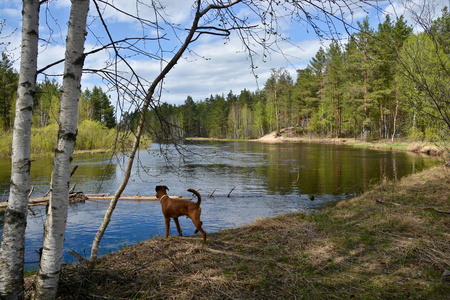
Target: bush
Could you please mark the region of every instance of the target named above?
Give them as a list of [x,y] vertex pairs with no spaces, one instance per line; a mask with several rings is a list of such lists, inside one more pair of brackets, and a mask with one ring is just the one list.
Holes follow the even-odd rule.
[[[129,135],[121,134],[117,137],[117,133],[115,129],[109,129],[97,121],[84,120],[78,128],[78,133],[75,150],[105,150],[128,151],[130,150],[134,139],[134,135]],[[57,123],[40,128],[32,128],[31,137],[31,154],[52,154],[56,147],[57,137],[59,129]],[[12,152],[12,133],[0,132],[0,156],[11,156]],[[144,148],[149,146],[151,140],[146,136],[142,136],[140,145]],[[118,149],[113,149],[116,145],[116,138],[120,141]]]
[[7,133],[8,132],[0,132],[0,156],[10,156],[12,151],[12,135]]
[[32,128],[31,137],[31,153],[34,154],[54,152],[56,146],[58,129],[58,124],[52,124],[45,127],[39,128]]
[[107,149],[113,147],[116,136],[116,131],[113,129],[109,129],[101,124],[100,122],[96,121],[85,120],[79,127],[77,140],[76,145],[76,150],[84,150],[103,149]]
[[417,128],[416,127],[412,127],[409,131],[408,135],[408,139],[414,141],[422,141],[424,138],[424,133]]
[[441,140],[441,136],[440,138],[437,128],[426,128],[425,131],[425,139],[430,142],[435,142]]

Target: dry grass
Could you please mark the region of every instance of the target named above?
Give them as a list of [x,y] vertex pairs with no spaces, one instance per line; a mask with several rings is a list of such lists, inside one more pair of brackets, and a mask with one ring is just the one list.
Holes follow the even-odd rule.
[[[250,225],[209,234],[207,243],[202,246],[200,236],[179,237],[175,236],[165,239],[153,239],[124,249],[101,258],[95,270],[74,266],[63,270],[58,297],[62,299],[271,299],[277,298],[298,299],[406,299],[445,299],[450,293],[450,283],[442,278],[442,273],[450,268],[450,215],[419,207],[430,206],[446,211],[450,211],[450,169],[442,167],[436,167],[394,183],[385,183],[360,197],[341,202],[336,207],[311,214],[297,213],[259,220]],[[377,204],[377,199],[396,204]]]

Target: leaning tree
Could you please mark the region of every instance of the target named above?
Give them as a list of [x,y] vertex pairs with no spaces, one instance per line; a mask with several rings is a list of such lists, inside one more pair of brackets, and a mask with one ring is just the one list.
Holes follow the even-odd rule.
[[[164,80],[172,69],[201,37],[206,35],[219,36],[225,39],[239,38],[248,56],[252,70],[256,70],[255,54],[262,50],[262,57],[266,57],[270,52],[278,52],[283,53],[282,42],[288,41],[288,37],[283,35],[283,26],[288,23],[304,24],[306,29],[313,31],[321,38],[339,38],[339,31],[348,32],[358,29],[352,25],[353,13],[373,9],[381,11],[380,2],[347,0],[339,1],[271,1],[236,0],[232,1],[210,0],[194,0],[189,13],[192,19],[188,28],[180,27],[168,21],[167,6],[163,5],[165,1],[152,1],[145,9],[150,9],[152,20],[141,18],[140,9],[143,3],[137,2],[135,14],[123,13],[141,22],[143,28],[152,28],[156,35],[158,53],[173,53],[167,58],[146,51],[142,51],[150,59],[159,59],[161,67],[159,74],[145,87],[145,82],[133,68],[118,47],[114,48],[114,63],[110,65],[116,71],[119,64],[126,65],[134,78],[134,82],[127,78],[125,83],[117,76],[117,72],[104,70],[115,87],[126,87],[127,96],[133,95],[133,101],[138,94],[142,100],[136,103],[140,114],[134,142],[125,168],[123,181],[112,198],[102,223],[94,239],[91,251],[90,266],[94,267],[98,256],[100,242],[110,221],[116,205],[130,178],[133,164],[135,160],[149,109],[157,111],[163,89]],[[111,37],[106,20],[101,16],[105,7],[121,10],[104,0],[93,0],[106,33]],[[178,44],[174,50],[163,49],[160,40],[169,38],[163,33],[169,29],[174,35],[174,39]],[[164,124],[163,128],[167,129],[166,134],[170,135],[170,124]],[[165,119],[157,113],[160,123],[166,123]],[[124,91],[120,90],[118,94],[124,95]]]

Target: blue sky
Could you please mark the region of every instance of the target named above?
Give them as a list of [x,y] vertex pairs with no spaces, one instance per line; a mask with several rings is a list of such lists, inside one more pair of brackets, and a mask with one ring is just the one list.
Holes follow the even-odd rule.
[[[278,30],[285,36],[290,36],[290,43],[279,43],[284,55],[273,52],[264,59],[261,48],[255,47],[254,62],[258,69],[254,69],[258,79],[252,73],[250,60],[240,40],[234,34],[227,41],[220,37],[204,35],[192,45],[191,49],[167,76],[161,95],[161,101],[177,104],[183,103],[189,94],[196,101],[217,94],[226,94],[231,90],[236,94],[245,89],[252,91],[263,87],[273,68],[287,68],[295,81],[296,69],[305,67],[321,46],[326,48],[328,41],[319,39],[306,24],[291,23],[287,20],[281,20]],[[63,58],[70,6],[70,0],[51,1],[41,8],[40,38],[51,41],[47,43],[41,42],[37,66],[42,67]],[[0,42],[0,51],[7,50],[14,60],[17,70],[20,50],[21,1],[0,0],[0,20],[4,21]],[[109,30],[115,38],[135,37],[146,35],[150,37],[155,35],[155,28],[144,28],[135,21],[99,3]],[[402,5],[396,1],[377,1],[382,11],[356,9],[352,15],[346,13],[347,20],[356,26],[356,21],[361,21],[369,13],[371,24],[374,28],[384,20],[384,12],[399,16],[405,12]],[[187,28],[192,20],[191,6],[194,1],[180,0],[165,0],[160,2],[166,5],[166,13],[163,17],[182,28]],[[88,22],[89,27],[86,45],[86,51],[96,48],[101,43],[108,43],[108,38],[100,23],[95,6],[91,3]],[[161,61],[146,57],[133,56],[128,58],[129,62],[139,74],[150,82],[160,73]],[[165,49],[164,58],[170,58],[172,54],[170,50],[175,49],[179,44],[170,28],[161,28],[160,32],[166,34],[167,40],[163,40],[159,43],[149,42],[145,44],[147,50],[160,55],[159,45]],[[106,51],[86,58],[85,67],[91,69],[104,67],[111,56]],[[95,85],[102,86],[104,91],[108,89],[99,76],[91,74],[83,75],[82,88],[91,88]],[[135,0],[114,0],[114,4],[118,5],[122,10],[134,14],[136,10]],[[153,21],[154,17],[151,9],[142,5],[139,8],[139,14]],[[437,14],[445,4],[449,7],[449,0],[435,1]],[[62,74],[62,64],[46,71],[49,74]],[[251,15],[243,6],[236,11],[241,16]],[[338,25],[337,29],[345,39],[346,32]],[[178,31],[179,36],[183,38],[183,31]],[[120,73],[126,77],[130,73]],[[111,93],[113,100],[117,95]],[[55,77],[59,82],[61,77]],[[359,2],[353,0],[348,2]]]

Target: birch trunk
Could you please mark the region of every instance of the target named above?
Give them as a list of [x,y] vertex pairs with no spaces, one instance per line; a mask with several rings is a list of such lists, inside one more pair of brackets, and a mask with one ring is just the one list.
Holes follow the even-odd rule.
[[44,233],[44,244],[39,268],[36,278],[36,286],[34,299],[51,299],[55,298],[60,274],[68,206],[71,164],[77,135],[78,111],[78,102],[80,93],[82,69],[84,62],[84,46],[86,33],[86,22],[89,5],[89,0],[72,0],[66,47],[64,73],[60,106],[59,132],[53,165],[50,191],[50,197]]
[[30,148],[33,102],[37,70],[38,38],[39,0],[23,0],[23,6],[22,39],[20,69],[13,134],[10,191],[7,208],[4,219],[3,234],[0,255],[0,299],[23,299],[23,275],[25,240],[25,233],[29,192],[30,188]]

